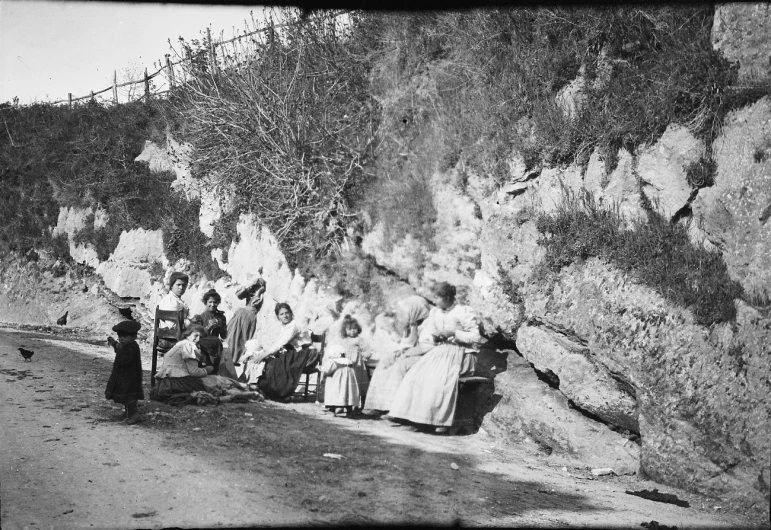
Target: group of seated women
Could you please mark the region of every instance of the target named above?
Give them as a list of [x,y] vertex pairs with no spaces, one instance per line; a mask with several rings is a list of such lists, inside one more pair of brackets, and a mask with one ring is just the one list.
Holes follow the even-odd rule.
[[[159,308],[182,311],[185,316],[184,340],[176,344],[164,355],[163,364],[156,377],[159,381],[157,392],[158,399],[179,392],[189,392],[202,389],[201,378],[214,374],[239,381],[270,399],[289,402],[299,384],[301,375],[318,371],[323,384],[324,406],[333,413],[350,415],[363,409],[389,415],[391,419],[430,427],[438,432],[446,432],[453,422],[460,376],[474,373],[478,348],[482,339],[476,314],[470,307],[456,303],[456,288],[444,281],[432,288],[435,306],[431,307],[423,297],[414,295],[399,302],[395,315],[399,340],[396,350],[381,357],[370,382],[366,364],[372,353],[361,337],[362,327],[355,318],[346,314],[335,328],[328,331],[323,361],[314,345],[311,333],[296,320],[290,306],[285,303],[277,303],[273,311],[280,327],[275,339],[264,345],[253,338],[266,285],[260,281],[238,292],[238,297],[246,300],[246,307],[238,309],[229,325],[219,308],[220,296],[212,289],[203,295],[206,311],[190,319],[187,305],[180,299],[187,287],[187,277],[178,272],[171,275],[169,293],[159,304]],[[222,339],[228,339],[230,348],[224,355]],[[235,366],[241,367],[240,376],[236,377]]]
[[[173,272],[169,282],[169,292],[159,303],[158,309],[181,312],[184,328],[181,341],[177,342],[166,340],[162,345],[159,341],[160,352],[164,352],[162,365],[156,375],[158,384],[153,394],[155,399],[164,400],[175,394],[206,391],[206,384],[227,385],[226,380],[233,381],[239,389],[248,384],[253,389],[259,389],[265,397],[282,401],[289,401],[303,373],[314,372],[319,363],[319,353],[311,347],[310,334],[294,321],[292,310],[288,304],[277,304],[276,315],[282,328],[276,341],[267,348],[257,348],[250,353],[247,347],[256,328],[257,316],[265,290],[265,282],[261,280],[238,293],[239,298],[246,300],[246,307],[238,310],[229,325],[223,312],[218,309],[222,297],[212,288],[201,298],[206,307],[202,313],[191,318],[189,308],[182,298],[187,289],[189,280],[186,274]],[[232,343],[230,350],[224,355],[223,339],[229,338]],[[236,364],[245,368],[239,379],[235,369]]]

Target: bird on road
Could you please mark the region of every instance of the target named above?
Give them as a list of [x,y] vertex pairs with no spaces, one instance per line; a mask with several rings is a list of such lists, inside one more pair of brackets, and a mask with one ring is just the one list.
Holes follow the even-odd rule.
[[56,321],[57,325],[61,325],[63,326],[67,324],[68,311],[66,311],[64,315],[63,315]]
[[20,347],[18,349],[26,362],[31,362],[31,358],[34,353],[33,351],[25,349],[26,348]]
[[131,319],[129,320],[134,320],[134,318],[132,315],[132,310],[129,306],[124,308],[118,308],[119,313],[126,318]]

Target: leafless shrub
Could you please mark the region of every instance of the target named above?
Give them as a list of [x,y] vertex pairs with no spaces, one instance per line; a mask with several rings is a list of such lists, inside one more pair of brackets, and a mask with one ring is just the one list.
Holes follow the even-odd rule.
[[234,207],[239,212],[253,211],[276,236],[293,266],[307,257],[320,257],[330,253],[344,236],[347,219],[352,217],[347,193],[365,177],[364,164],[371,151],[376,105],[369,95],[366,55],[358,51],[359,40],[352,37],[350,26],[342,26],[332,13],[315,12],[301,21],[289,10],[278,10],[265,27],[265,38],[252,41],[252,48],[241,51],[235,47],[221,67],[213,68],[211,64],[192,61],[187,65],[187,84],[169,98],[178,115],[181,135],[194,145],[193,176],[199,178],[212,174],[235,196]]

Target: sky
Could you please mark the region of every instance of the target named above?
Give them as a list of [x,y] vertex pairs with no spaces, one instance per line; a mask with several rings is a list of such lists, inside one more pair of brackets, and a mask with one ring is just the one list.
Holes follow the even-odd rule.
[[179,35],[188,40],[201,38],[209,26],[215,41],[221,34],[225,40],[243,32],[246,19],[252,27],[250,12],[258,20],[263,12],[261,6],[216,5],[187,5],[162,3],[86,2],[26,0],[1,0],[0,5],[0,103],[19,97],[19,103],[50,102],[67,98],[69,92],[74,98],[89,95],[91,91],[97,92],[112,85],[114,72],[118,71],[118,84],[132,71],[142,75],[145,66],[150,74],[157,69],[152,65],[170,52],[168,40],[175,44]]

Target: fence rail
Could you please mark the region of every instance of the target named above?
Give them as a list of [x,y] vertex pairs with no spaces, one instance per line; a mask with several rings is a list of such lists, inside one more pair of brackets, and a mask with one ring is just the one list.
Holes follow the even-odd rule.
[[[165,61],[159,61],[160,67],[150,75],[145,67],[142,79],[117,83],[117,69],[114,73],[112,86],[96,91],[92,91],[87,96],[73,97],[72,93],[68,93],[67,99],[61,99],[49,103],[56,104],[67,103],[71,107],[74,102],[85,100],[93,100],[98,95],[112,91],[112,99],[115,104],[119,104],[118,95],[118,88],[129,86],[144,85],[144,94],[132,100],[129,96],[129,101],[149,100],[152,96],[160,96],[168,93],[177,86],[174,67],[190,63],[202,56],[207,56],[207,62],[215,70],[219,69],[217,54],[217,48],[224,50],[225,45],[240,42],[241,40],[281,28],[302,24],[302,20],[294,22],[267,26],[226,40],[221,39],[216,42],[212,40],[210,28],[207,28],[207,35],[206,40],[208,47],[175,61],[171,61],[171,54],[165,54]],[[168,88],[164,90],[151,90],[151,81],[165,73]],[[332,16],[335,18],[351,13],[352,10],[340,10]]]

